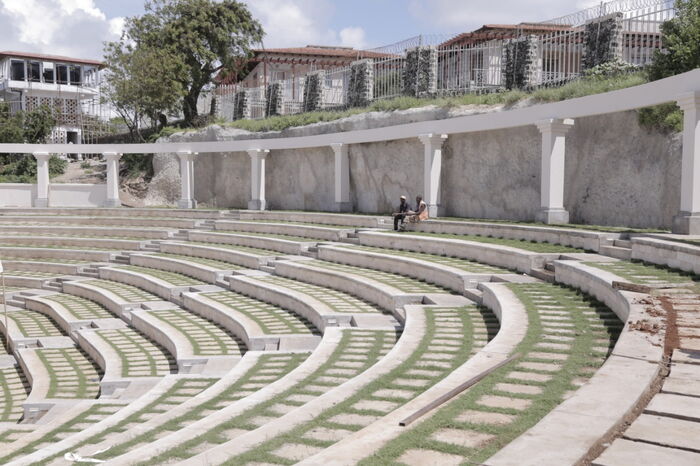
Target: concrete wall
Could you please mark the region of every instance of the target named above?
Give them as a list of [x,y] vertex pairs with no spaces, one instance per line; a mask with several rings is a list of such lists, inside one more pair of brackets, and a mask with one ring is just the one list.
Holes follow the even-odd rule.
[[[636,111],[578,119],[567,140],[565,207],[570,211],[572,222],[581,223],[643,227],[670,227],[679,206],[681,145],[679,136],[662,134],[639,127]],[[540,205],[540,161],[541,141],[538,129],[533,125],[512,129],[451,135],[443,148],[442,203],[448,216],[519,220],[533,220]],[[423,192],[423,146],[416,138],[385,142],[354,144],[349,147],[351,198],[357,212],[390,213],[401,194],[412,197]],[[334,209],[333,186],[334,180],[332,148],[320,148],[271,151],[267,159],[266,191],[269,209],[330,211]],[[203,154],[195,160],[195,196],[200,204],[224,208],[245,208],[250,195],[250,161],[245,151],[225,154]],[[350,123],[337,122],[292,130],[295,136],[367,127],[372,122],[356,118]],[[172,141],[223,140],[247,137],[243,133],[208,129],[200,132],[173,136]],[[170,181],[171,190],[179,194],[179,181]]]
[[[49,207],[102,207],[106,200],[107,193],[106,184],[57,184],[49,185]],[[0,207],[32,207],[34,200],[37,196],[37,184],[3,183],[0,186]]]

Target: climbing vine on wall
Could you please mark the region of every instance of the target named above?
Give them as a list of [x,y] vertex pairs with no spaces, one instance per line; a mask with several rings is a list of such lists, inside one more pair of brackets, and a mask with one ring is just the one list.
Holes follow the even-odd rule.
[[437,51],[432,47],[417,47],[407,52],[404,70],[404,85],[403,94],[418,97],[427,97],[435,94],[437,90]]
[[618,14],[600,20],[586,24],[584,36],[584,48],[582,64],[584,69],[592,68],[596,66],[619,58],[619,51],[621,47],[622,15]]
[[350,71],[347,100],[350,107],[363,107],[369,105],[373,98],[373,65],[371,60],[364,60],[355,62],[351,66]]

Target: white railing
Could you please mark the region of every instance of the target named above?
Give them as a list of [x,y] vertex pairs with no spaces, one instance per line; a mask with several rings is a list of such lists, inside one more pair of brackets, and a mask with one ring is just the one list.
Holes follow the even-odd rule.
[[675,16],[675,10],[666,4],[660,4],[655,6],[647,8],[641,11],[636,15],[625,19],[623,25],[623,61],[634,65],[643,66],[651,63],[657,50],[662,50],[662,42],[661,25]]
[[499,88],[502,84],[502,64],[504,40],[492,40],[481,44],[438,50],[437,90],[439,94],[448,94],[476,92],[484,89]]
[[394,98],[400,96],[403,91],[403,74],[406,60],[404,56],[396,56],[373,61],[373,99],[377,100]]
[[322,97],[323,107],[327,109],[340,108],[344,108],[347,104],[347,92],[349,87],[350,71],[349,66],[335,69],[328,70],[325,75],[325,83],[323,83],[323,95]]
[[537,61],[536,65],[537,75],[535,82],[536,86],[551,86],[565,83],[580,76],[582,69],[584,31],[581,27],[569,30],[560,30],[537,37]]

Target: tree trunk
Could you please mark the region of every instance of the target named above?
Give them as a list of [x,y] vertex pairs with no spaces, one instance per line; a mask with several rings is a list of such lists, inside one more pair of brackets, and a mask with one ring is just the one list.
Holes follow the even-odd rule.
[[185,120],[185,125],[190,126],[191,124],[198,115],[197,106],[200,90],[192,88],[183,100],[183,112]]

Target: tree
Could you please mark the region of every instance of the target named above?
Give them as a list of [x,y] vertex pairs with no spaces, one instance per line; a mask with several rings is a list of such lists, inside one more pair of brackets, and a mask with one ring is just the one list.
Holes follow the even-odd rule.
[[[56,122],[49,107],[43,106],[31,111],[21,111],[13,112],[7,104],[0,103],[0,143],[46,143]],[[34,157],[23,154],[0,154],[0,179],[4,182],[32,182],[36,175],[36,161]],[[51,157],[49,167],[51,175],[61,174],[65,169],[65,162],[56,157]]]
[[149,119],[152,127],[163,121],[163,115],[175,111],[185,93],[183,83],[186,73],[185,65],[180,56],[167,47],[134,46],[125,34],[120,41],[106,44],[105,48],[108,70],[105,76],[104,94],[115,110],[125,122],[134,141],[145,142],[140,130],[145,117]]
[[177,55],[185,66],[185,71],[178,79],[184,90],[184,95],[182,107],[186,125],[192,123],[198,114],[197,102],[202,91],[219,72],[237,72],[246,58],[250,55],[252,46],[262,40],[263,32],[260,22],[256,21],[243,3],[233,0],[151,0],[146,2],[144,16],[126,19],[124,40],[134,44],[135,50],[144,47],[155,49],[166,49]]
[[650,69],[650,79],[656,80],[693,70],[700,67],[700,0],[676,0],[675,7],[677,16],[661,25],[664,50],[656,52],[653,63]]

